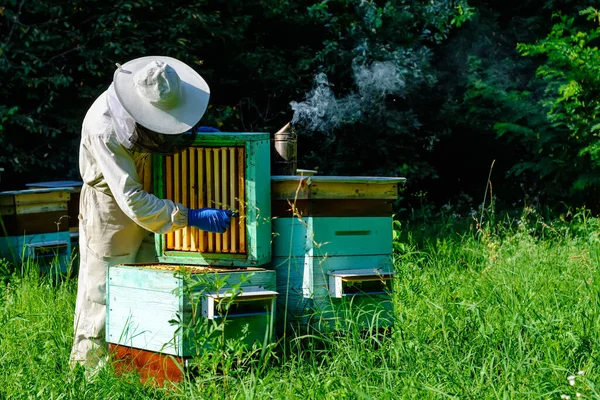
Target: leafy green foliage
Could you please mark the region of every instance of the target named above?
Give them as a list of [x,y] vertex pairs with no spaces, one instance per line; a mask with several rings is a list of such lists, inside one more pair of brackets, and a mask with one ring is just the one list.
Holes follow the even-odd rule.
[[[271,2],[232,2],[194,3],[179,1],[160,2],[151,0],[129,1],[60,1],[25,3],[12,0],[1,9],[0,77],[4,83],[0,89],[0,112],[4,134],[0,143],[5,150],[0,155],[0,164],[8,169],[5,178],[12,177],[14,183],[35,179],[77,177],[78,137],[85,112],[97,96],[110,84],[116,63],[122,63],[132,58],[152,54],[161,54],[176,57],[196,67],[213,88],[213,108],[206,122],[234,130],[241,129],[241,114],[235,111],[236,103],[255,96],[254,89],[263,88],[255,83],[260,69],[266,69],[273,54],[261,48],[257,52],[250,26],[256,14],[261,21],[254,21],[254,26],[269,22],[262,15],[262,9],[271,7]],[[289,67],[277,62],[278,71],[264,71],[266,75],[276,80],[286,68],[290,82]],[[235,90],[242,77],[250,83],[244,87],[245,94]],[[245,59],[250,53],[255,59]]]
[[[2,146],[8,150],[0,155],[0,163],[8,170],[4,178],[13,178],[13,185],[23,181],[77,177],[76,160],[79,131],[85,112],[92,102],[110,83],[115,63],[149,54],[163,54],[179,58],[196,68],[207,80],[212,89],[211,107],[203,122],[226,130],[275,131],[292,119],[291,101],[302,101],[310,90],[315,74],[324,72],[335,86],[335,95],[341,98],[351,93],[369,96],[360,113],[344,120],[336,132],[302,132],[300,151],[304,168],[318,167],[327,173],[406,174],[416,179],[436,175],[431,166],[418,155],[431,150],[443,132],[422,128],[431,113],[421,92],[435,83],[435,71],[431,64],[432,49],[447,38],[453,26],[462,25],[473,13],[465,2],[432,2],[343,0],[310,2],[274,1],[270,0],[197,2],[140,0],[98,2],[80,0],[27,3],[11,0],[2,9],[0,31],[6,39],[1,42],[0,77],[6,84],[0,88],[0,112],[3,116]],[[385,66],[398,82],[397,90],[390,92],[378,81],[369,82],[378,67]],[[9,119],[8,110],[15,110]],[[361,75],[362,83],[355,81]]]
[[[65,1],[27,2],[8,0],[0,9],[0,131],[0,166],[6,169],[1,185],[17,187],[34,180],[78,178],[77,156],[80,125],[92,101],[110,84],[115,64],[149,54],[163,54],[183,59],[205,77],[211,88],[211,103],[202,123],[231,131],[275,131],[294,119],[299,135],[300,168],[318,168],[322,174],[399,175],[409,177],[404,206],[419,207],[424,196],[440,203],[481,196],[491,163],[495,160],[494,190],[512,204],[525,195],[552,200],[593,201],[600,150],[594,139],[599,129],[595,121],[597,15],[592,0],[531,0],[516,2],[510,8],[500,1],[436,1],[432,2],[336,0],[306,2],[263,0],[202,1],[186,2],[181,0]],[[564,13],[549,37],[554,9]],[[590,20],[574,17],[583,9]]]
[[[544,57],[544,62],[537,68],[537,76],[542,82],[543,92],[540,103],[547,112],[546,121],[530,120],[520,123],[517,119],[497,124],[496,128],[501,135],[509,135],[528,149],[532,153],[532,158],[516,165],[514,169],[517,173],[531,170],[562,188],[577,191],[589,189],[597,190],[600,180],[600,146],[597,131],[600,127],[596,120],[600,110],[600,52],[596,46],[600,33],[600,27],[579,27],[574,24],[575,18],[563,15],[554,15],[560,21],[553,26],[548,37],[533,44],[519,44],[517,48],[523,56],[534,57]],[[597,19],[597,12],[591,8],[581,12],[591,19]],[[529,92],[522,92],[518,96],[524,98],[530,98]]]
[[[476,12],[470,21],[454,32],[435,52],[438,81],[427,96],[438,112],[427,121],[427,126],[446,130],[447,134],[441,136],[427,160],[438,173],[439,179],[425,181],[421,189],[431,199],[445,198],[453,204],[464,203],[464,199],[482,199],[490,167],[494,163],[492,178],[493,197],[498,197],[498,206],[504,208],[516,207],[519,202],[542,202],[553,207],[559,207],[562,201],[572,204],[596,204],[594,190],[573,192],[573,164],[579,150],[572,146],[562,127],[554,125],[549,119],[542,100],[547,98],[547,82],[536,75],[537,68],[545,62],[545,56],[523,57],[517,50],[518,43],[535,43],[544,39],[555,21],[551,17],[554,10],[561,9],[565,15],[574,16],[593,1],[573,2],[566,0],[549,1],[541,0],[512,2],[509,10],[503,2],[468,2]],[[592,25],[581,18],[575,18],[573,28],[587,31]],[[575,158],[562,157],[565,152],[573,152]],[[471,202],[461,212],[477,207]],[[577,168],[586,169],[579,162]]]

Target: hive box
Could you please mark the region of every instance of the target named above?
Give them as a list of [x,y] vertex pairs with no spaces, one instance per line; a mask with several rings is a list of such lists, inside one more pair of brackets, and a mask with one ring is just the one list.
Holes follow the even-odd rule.
[[[184,358],[188,358],[211,346],[220,339],[222,332],[226,340],[238,340],[240,344],[248,346],[270,340],[275,315],[276,283],[274,271],[257,268],[224,268],[159,264],[153,265],[134,264],[109,267],[107,281],[107,304],[106,341],[111,344]],[[210,331],[214,321],[219,325],[224,321],[224,331]],[[221,310],[218,304],[231,304],[228,311]],[[188,329],[190,324],[196,324],[194,330]]]
[[40,268],[41,272],[67,272],[70,264],[71,252],[68,212],[68,203],[70,199],[70,190],[66,188],[57,188],[53,189],[37,189],[0,192],[0,215],[2,219],[2,238],[0,238],[0,256],[19,264],[27,260],[33,260]]
[[348,329],[351,325],[363,328],[381,328],[393,325],[393,308],[391,294],[394,269],[392,258],[392,202],[397,199],[398,186],[405,178],[314,176],[272,176],[273,241],[273,266],[277,274],[279,331],[286,327],[303,330],[313,327],[323,331]]
[[67,212],[70,235],[71,251],[71,267],[73,271],[78,268],[79,256],[79,222],[80,200],[81,189],[84,182],[78,181],[62,180],[64,181],[52,181],[31,183],[24,185],[29,189],[68,188],[70,192],[70,198],[67,204],[68,209]]
[[83,182],[79,181],[71,181],[66,180],[62,181],[52,181],[31,183],[24,185],[29,189],[63,189],[68,188],[70,193],[70,197],[67,203],[67,210],[69,229],[72,233],[77,233],[79,230],[79,207],[80,195]]
[[194,144],[182,153],[171,156],[155,156],[152,161],[154,191],[157,196],[173,200],[190,208],[209,207],[232,210],[238,213],[238,217],[233,218],[230,228],[223,234],[208,233],[191,227],[169,234],[155,236],[159,262],[198,265],[239,266],[258,266],[268,263],[271,258],[270,237],[271,233],[270,172],[270,141],[268,133],[221,133],[199,134]]

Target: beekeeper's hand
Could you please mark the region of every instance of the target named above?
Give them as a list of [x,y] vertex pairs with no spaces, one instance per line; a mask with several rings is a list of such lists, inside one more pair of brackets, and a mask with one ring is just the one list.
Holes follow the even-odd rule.
[[205,231],[216,233],[224,233],[230,225],[233,212],[229,210],[225,210],[210,208],[203,208],[199,209],[188,209],[188,225]]

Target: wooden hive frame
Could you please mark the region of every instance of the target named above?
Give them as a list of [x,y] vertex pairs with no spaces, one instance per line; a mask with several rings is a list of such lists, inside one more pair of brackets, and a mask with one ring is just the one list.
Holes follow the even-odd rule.
[[156,235],[156,249],[160,262],[179,262],[198,265],[243,266],[256,266],[270,262],[271,252],[270,237],[271,233],[270,166],[270,141],[268,133],[222,133],[200,134],[190,149],[172,156],[155,156],[153,163],[155,194],[162,198],[168,198],[189,208],[209,207],[234,210],[239,216],[233,218],[229,229],[223,234],[208,233],[189,227],[167,235]]

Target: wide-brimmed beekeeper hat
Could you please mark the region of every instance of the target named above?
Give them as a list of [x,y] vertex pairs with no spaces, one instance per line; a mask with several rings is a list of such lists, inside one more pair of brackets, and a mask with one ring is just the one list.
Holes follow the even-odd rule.
[[114,75],[113,86],[119,101],[123,107],[137,123],[154,132],[165,134],[178,134],[188,131],[198,123],[206,110],[210,95],[210,90],[204,79],[193,69],[184,63],[174,58],[163,56],[148,56],[135,59],[119,66]]

